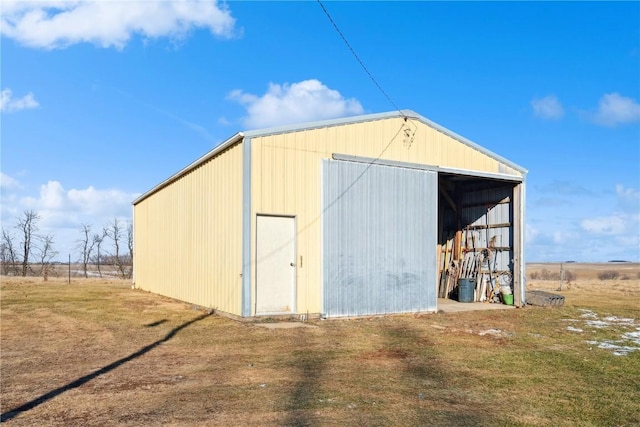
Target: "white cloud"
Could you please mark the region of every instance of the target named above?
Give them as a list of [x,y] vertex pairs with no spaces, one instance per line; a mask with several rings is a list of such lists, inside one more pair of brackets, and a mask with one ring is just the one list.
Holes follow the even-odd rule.
[[115,217],[129,217],[131,213],[131,202],[137,195],[114,189],[99,190],[91,186],[84,189],[73,189],[66,191],[59,181],[50,181],[46,184],[41,185],[39,197],[22,197],[21,204],[28,209],[33,209],[39,212],[45,222],[58,223],[62,220],[63,223],[79,223],[90,217],[98,217],[107,219]]
[[616,194],[620,197],[629,198],[635,200],[640,200],[640,193],[639,191],[632,188],[626,188],[621,184],[617,184],[616,187]]
[[576,241],[579,239],[579,235],[575,232],[570,230],[557,230],[553,232],[553,242],[556,244],[564,244],[570,241]]
[[599,102],[599,106],[597,111],[593,117],[593,121],[598,124],[612,127],[621,124],[626,124],[640,121],[640,105],[634,99],[623,96],[617,93],[604,94]]
[[114,47],[121,50],[135,33],[147,38],[169,37],[176,39],[184,38],[191,30],[202,28],[208,29],[215,36],[228,37],[233,35],[235,21],[227,7],[218,5],[217,1],[191,1],[187,0],[167,1],[46,1],[37,1],[31,2],[3,0],[0,28],[2,35],[13,39],[25,46],[48,49],[62,48],[78,43],[88,42],[101,47]]
[[640,192],[632,187],[626,188],[621,184],[616,184],[616,193],[618,205],[618,208],[624,212],[631,213],[636,213],[640,212]]
[[535,116],[545,119],[561,119],[564,115],[564,110],[562,105],[558,99],[555,95],[549,95],[542,98],[536,98],[531,101],[531,105]]
[[580,224],[583,229],[591,233],[602,236],[622,236],[629,233],[635,228],[637,234],[638,215],[632,215],[621,213],[614,213],[610,215],[592,218],[582,220]]
[[0,172],[0,187],[3,191],[14,190],[21,188],[19,181],[6,174],[2,172]]
[[540,230],[534,226],[529,223],[525,223],[525,239],[527,243],[533,243],[541,234]]
[[118,189],[97,189],[92,186],[82,189],[74,189],[66,190],[59,181],[50,181],[45,184],[41,185],[37,196],[28,196],[20,195],[14,191],[6,194],[3,190],[1,210],[3,227],[11,228],[17,217],[26,210],[34,210],[40,215],[39,228],[39,234],[50,234],[54,236],[55,248],[61,255],[71,254],[73,258],[76,254],[76,243],[80,236],[80,224],[88,224],[93,226],[93,230],[97,232],[107,223],[112,222],[114,218],[127,222],[131,220],[132,212],[131,202],[140,194],[134,193],[128,193]]
[[[525,233],[526,256],[528,261],[553,261],[574,260],[582,262],[602,262],[614,259],[622,259],[640,262],[640,193],[636,187],[628,187],[623,184],[619,184],[604,193],[590,193],[592,197],[571,199],[570,206],[555,205],[551,214],[546,207],[536,203],[529,203]],[[540,191],[547,191],[546,186],[532,186],[531,196]],[[561,192],[572,189],[573,185],[567,185]],[[563,187],[562,183],[556,183],[559,187]]]
[[68,191],[67,196],[71,204],[79,208],[83,209],[86,214],[91,215],[98,215],[105,211],[111,205],[117,206],[118,210],[113,212],[112,216],[123,215],[125,210],[128,217],[131,212],[131,203],[138,194],[134,194],[126,193],[116,189],[98,190],[90,186],[83,190],[72,189]]
[[236,101],[245,107],[247,111],[247,116],[243,118],[243,124],[249,128],[261,128],[310,121],[335,118],[353,115],[362,114],[364,110],[359,101],[353,98],[345,99],[338,91],[329,88],[316,79],[311,79],[292,84],[286,83],[281,85],[270,83],[267,92],[261,96],[246,93],[241,90],[234,90],[228,95],[228,99]]
[[0,96],[0,111],[5,112],[14,112],[26,109],[30,109],[38,107],[39,103],[35,99],[34,94],[30,92],[22,98],[13,99],[12,89],[6,88],[1,91]]

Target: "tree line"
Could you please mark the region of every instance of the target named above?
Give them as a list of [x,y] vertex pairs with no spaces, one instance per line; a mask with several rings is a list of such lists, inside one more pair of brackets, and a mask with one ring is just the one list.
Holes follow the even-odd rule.
[[[39,234],[39,224],[41,217],[36,211],[28,210],[15,218],[13,225],[6,229],[3,225],[0,243],[0,270],[1,275],[28,276],[42,276],[46,281],[55,268],[54,259],[58,254],[54,246],[54,234]],[[91,224],[82,223],[79,231],[81,237],[76,241],[77,259],[82,269],[82,275],[89,278],[90,266],[96,266],[97,274],[102,277],[105,266],[110,266],[121,279],[131,278],[133,270],[133,226],[131,222],[124,222],[115,218],[96,232]]]

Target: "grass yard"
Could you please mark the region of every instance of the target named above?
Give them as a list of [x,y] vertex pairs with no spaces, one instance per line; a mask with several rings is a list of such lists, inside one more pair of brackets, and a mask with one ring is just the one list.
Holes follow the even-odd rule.
[[[460,425],[479,426],[640,426],[640,291],[636,274],[633,279],[604,281],[578,278],[561,292],[567,298],[564,307],[378,317],[353,320],[314,321],[294,329],[267,329],[256,323],[241,323],[193,309],[190,305],[132,289],[127,282],[76,278],[70,286],[61,280],[1,278],[1,418],[9,426],[39,425],[70,426],[139,425],[382,426]],[[530,288],[555,290],[557,281],[535,281]]]

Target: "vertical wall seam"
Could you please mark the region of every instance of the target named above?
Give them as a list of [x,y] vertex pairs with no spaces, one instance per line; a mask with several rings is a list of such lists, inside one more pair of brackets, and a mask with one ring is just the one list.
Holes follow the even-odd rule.
[[244,137],[242,144],[242,224],[242,289],[241,306],[242,317],[251,317],[251,281],[252,277],[251,258],[251,138]]
[[132,218],[131,222],[132,232],[133,233],[132,238],[132,245],[133,251],[131,259],[132,266],[131,267],[131,281],[134,288],[135,286],[135,276],[136,278],[135,269],[136,248],[135,241],[135,205],[132,205]]
[[[325,218],[324,217],[325,213],[324,208],[324,200],[326,188],[325,177],[326,176],[324,162],[328,160],[320,160],[320,166],[319,170],[320,176],[319,187],[320,185],[319,198],[320,196],[319,204],[320,208],[319,223],[320,230],[319,235],[319,247],[320,267],[319,271],[320,275],[319,283],[320,282],[320,312],[323,319],[326,315],[325,308],[326,307],[325,292],[326,286],[325,282],[326,278],[325,271],[325,252],[324,248],[325,242],[324,233],[325,229],[324,222]],[[307,291],[307,301],[309,298],[307,289]]]
[[525,217],[526,211],[526,174],[521,184],[520,199],[520,212],[521,212],[519,221],[520,245],[520,271],[517,273],[520,275],[521,295],[521,304],[526,306],[526,271],[525,248],[525,235],[526,221]]

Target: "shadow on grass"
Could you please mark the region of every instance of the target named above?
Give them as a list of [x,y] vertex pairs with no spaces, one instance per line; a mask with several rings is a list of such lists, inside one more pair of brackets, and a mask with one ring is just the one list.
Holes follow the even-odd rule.
[[456,388],[454,375],[440,356],[434,343],[416,331],[404,325],[396,324],[385,329],[386,336],[389,348],[402,356],[402,361],[404,365],[403,382],[407,385],[415,400],[415,415],[418,425],[444,425],[467,426],[495,425],[495,421],[481,404],[468,397],[466,390]]
[[165,337],[146,346],[128,356],[118,360],[90,374],[84,376],[76,380],[49,392],[12,410],[5,412],[0,415],[0,422],[4,422],[10,420],[23,412],[28,411],[56,397],[65,392],[78,387],[114,369],[147,353],[159,345],[170,340],[179,332],[192,324],[209,316],[208,314],[203,314],[171,330]]
[[304,426],[317,425],[316,421],[311,415],[321,392],[319,385],[322,374],[325,368],[327,355],[314,349],[309,349],[308,337],[306,331],[302,331],[298,334],[297,341],[298,350],[293,362],[298,369],[298,379],[292,391],[287,409],[288,416],[284,425],[289,426]]
[[161,319],[161,320],[147,324],[143,325],[148,328],[151,327],[155,327],[167,322],[167,319]]

